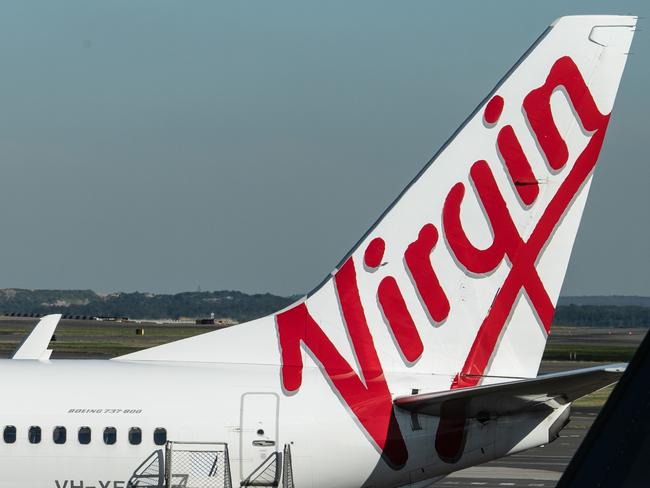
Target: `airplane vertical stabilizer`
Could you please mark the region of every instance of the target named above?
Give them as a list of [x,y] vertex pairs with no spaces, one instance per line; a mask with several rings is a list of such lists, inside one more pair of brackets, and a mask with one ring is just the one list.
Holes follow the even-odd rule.
[[637,18],[625,16],[577,16],[560,18],[548,28],[483,101],[321,285],[302,300],[278,314],[224,330],[123,356],[123,360],[227,361],[284,364],[283,386],[288,390],[299,388],[301,367],[306,363],[327,370],[345,370],[365,381],[388,370],[448,374],[452,388],[493,381],[490,377],[536,377],[572,248],[633,35]]
[[[422,382],[437,377],[435,391],[536,377],[573,245],[634,33],[636,18],[627,16],[577,16],[560,18],[550,26],[479,105],[457,131],[390,206],[323,283],[303,299],[276,314],[249,323],[123,356],[119,360],[210,361],[277,365],[280,370],[279,385],[286,396],[333,393],[392,467],[404,466],[408,454],[393,408],[393,395],[408,394]],[[396,373],[410,373],[408,381]]]

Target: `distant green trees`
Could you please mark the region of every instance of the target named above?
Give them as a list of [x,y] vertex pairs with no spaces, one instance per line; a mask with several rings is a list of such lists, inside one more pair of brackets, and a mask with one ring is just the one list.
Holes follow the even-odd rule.
[[[287,306],[298,297],[285,297],[268,294],[248,294],[236,291],[217,291],[187,292],[175,294],[125,293],[98,294],[90,290],[49,290],[3,289],[0,292],[0,313],[44,314],[59,313],[70,315],[129,317],[135,319],[177,319],[181,317],[209,317],[212,312],[218,318],[229,317],[241,322],[254,319],[274,312]],[[605,327],[650,327],[650,307],[630,305],[618,306],[608,304],[604,305],[585,305],[570,304],[557,306],[554,323],[563,325]]]
[[606,327],[650,327],[650,308],[638,306],[584,305],[566,305],[557,307],[553,323],[557,324],[579,326]]
[[256,294],[250,295],[236,291],[192,292],[173,294],[156,294],[136,292],[130,293],[113,293],[105,295],[99,295],[90,290],[36,290],[13,289],[0,291],[0,310],[6,314],[15,313],[43,314],[56,313],[71,315],[127,317],[137,319],[177,319],[181,317],[208,317],[213,312],[217,318],[228,317],[241,322],[254,319],[285,307],[293,301],[293,297],[282,297],[269,294]]

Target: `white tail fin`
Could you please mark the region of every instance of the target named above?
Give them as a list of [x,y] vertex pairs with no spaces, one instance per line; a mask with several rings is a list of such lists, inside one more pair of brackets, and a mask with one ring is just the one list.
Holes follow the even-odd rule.
[[305,299],[278,314],[225,330],[127,355],[120,359],[244,362],[282,364],[284,389],[292,391],[300,387],[303,364],[320,367],[343,396],[345,387],[332,379],[332,372],[349,373],[372,390],[384,371],[407,371],[448,374],[453,380],[452,387],[470,386],[497,376],[536,377],[566,268],[633,35],[636,18],[617,16],[578,16],[558,19],[537,41],[339,265],[333,274]]
[[48,347],[51,341],[57,326],[61,318],[61,314],[53,314],[42,317],[28,336],[24,340],[20,346],[13,355],[11,359],[20,359],[45,360],[49,359],[52,352]]

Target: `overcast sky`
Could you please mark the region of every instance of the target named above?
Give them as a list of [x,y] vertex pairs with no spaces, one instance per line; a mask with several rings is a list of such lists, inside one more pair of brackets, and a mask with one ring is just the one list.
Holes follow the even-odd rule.
[[[203,289],[223,289],[290,294],[307,292],[325,276],[515,61],[555,17],[575,13],[618,13],[650,16],[650,2],[574,2],[341,2],[87,1],[2,2],[0,12],[0,287],[53,288],[169,292]],[[649,240],[650,28],[643,18],[632,48],[562,294],[650,294]]]

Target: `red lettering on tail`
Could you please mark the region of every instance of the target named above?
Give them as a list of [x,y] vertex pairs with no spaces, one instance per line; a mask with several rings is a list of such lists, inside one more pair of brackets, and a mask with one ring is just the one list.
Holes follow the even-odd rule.
[[524,99],[523,106],[529,123],[545,155],[550,166],[555,170],[561,169],[566,163],[568,159],[568,149],[553,119],[550,102],[552,93],[559,88],[564,88],[585,130],[590,132],[602,130],[606,127],[608,117],[600,113],[593,99],[592,95],[576,65],[570,57],[565,56],[555,62],[544,84],[538,88],[531,91]]
[[449,302],[432,267],[430,257],[438,239],[438,232],[433,224],[425,224],[420,231],[417,240],[410,244],[405,253],[405,259],[407,267],[413,279],[419,295],[431,318],[438,323],[447,318],[450,308]]
[[[568,207],[595,166],[610,116],[600,113],[575,63],[569,57],[563,57],[554,64],[543,86],[534,90],[525,98],[524,107],[531,127],[551,167],[557,171],[567,163],[568,149],[553,120],[550,104],[551,93],[560,86],[564,87],[584,128],[594,132],[587,146],[580,155],[543,214],[528,240],[524,242],[516,229],[489,167],[485,161],[479,161],[472,166],[470,175],[485,209],[494,234],[493,244],[486,250],[478,250],[469,242],[460,222],[460,205],[465,188],[460,182],[451,190],[445,202],[443,217],[446,237],[457,259],[470,271],[484,273],[493,270],[507,255],[511,264],[511,269],[478,331],[462,369],[452,382],[451,389],[476,386],[484,373],[520,291],[525,290],[545,330],[549,331],[554,310],[552,304],[535,268],[536,261]],[[466,432],[461,418],[442,415],[436,436],[436,447],[441,459],[453,463],[461,456]],[[514,132],[510,135],[502,129],[498,140],[499,148],[512,176],[523,170],[528,171],[519,145],[511,146],[510,165],[508,161],[506,137],[515,142]],[[521,199],[526,202],[525,195],[520,192]]]
[[383,258],[384,253],[385,249],[385,243],[383,239],[380,238],[376,238],[371,241],[366,250],[364,254],[364,262],[367,267],[373,270],[379,267]]
[[479,382],[496,347],[498,339],[521,289],[525,290],[543,326],[548,333],[554,311],[553,306],[535,268],[536,260],[569,206],[594,167],[603,141],[609,117],[600,113],[575,63],[567,56],[555,62],[543,86],[534,90],[525,98],[524,105],[531,126],[551,166],[558,170],[567,163],[568,150],[553,120],[550,105],[550,95],[560,86],[564,87],[584,128],[593,132],[589,142],[578,158],[547,207],[528,240],[524,242],[516,229],[489,167],[483,160],[472,165],[471,176],[486,211],[494,233],[494,242],[488,252],[474,248],[467,239],[460,224],[459,205],[463,195],[457,184],[445,201],[445,231],[453,251],[459,261],[471,271],[478,268],[483,272],[489,271],[489,266],[483,266],[478,261],[484,256],[488,257],[490,266],[500,262],[499,255],[509,257],[511,269],[480,328],[461,371],[454,380],[452,388],[474,386]]
[[385,317],[389,325],[400,350],[407,361],[412,362],[416,361],[422,355],[424,348],[423,344],[412,317],[407,308],[406,304],[396,281],[393,277],[389,276],[384,278],[381,282],[378,289],[378,299]]
[[[479,274],[490,273],[506,260],[510,270],[478,330],[461,370],[454,379],[451,388],[475,386],[484,374],[519,294],[525,292],[543,327],[548,332],[555,309],[535,267],[543,249],[595,165],[604,137],[609,117],[600,113],[575,63],[567,56],[554,63],[544,84],[526,95],[523,104],[528,122],[551,168],[559,172],[568,162],[568,149],[553,120],[550,103],[552,93],[560,87],[565,90],[582,125],[592,136],[563,181],[527,240],[520,235],[487,161],[477,161],[471,166],[470,179],[475,188],[493,234],[492,243],[485,249],[476,248],[467,237],[460,216],[466,186],[460,181],[451,188],[444,202],[442,219],[445,237],[454,256],[466,271]],[[303,363],[301,346],[310,352],[332,386],[392,467],[402,467],[408,457],[405,443],[395,417],[391,396],[367,321],[359,293],[354,262],[351,256],[335,275],[334,282],[342,315],[361,372],[358,376],[308,311],[307,304],[302,303],[276,316],[282,360],[282,384],[291,393],[301,387]],[[450,305],[429,259],[439,237],[434,224],[424,224],[417,239],[406,248],[404,259],[423,307],[434,321],[442,322],[449,316]],[[394,276],[386,276],[379,283],[377,297],[398,346],[407,361],[414,361],[422,355],[424,346]],[[540,191],[532,169],[511,127],[507,124],[499,132],[497,144],[521,200],[527,205],[533,205]],[[436,447],[442,459],[455,463],[462,453],[465,433],[465,420],[450,403],[443,411],[436,440]],[[385,245],[381,238],[375,238],[366,249],[364,262],[370,272],[375,272],[382,263]],[[484,115],[486,124],[497,124],[503,108],[503,99],[496,95],[489,103]]]
[[351,339],[363,379],[357,375],[312,317],[304,303],[278,314],[276,318],[282,358],[282,379],[284,388],[289,391],[295,391],[301,386],[303,365],[300,344],[309,350],[324,371],[332,385],[392,466],[399,467],[404,465],[408,457],[405,444],[394,414],[392,400],[360,300],[353,259],[349,258],[336,274],[334,279],[346,328]]
[[499,132],[497,139],[498,148],[506,166],[509,175],[522,201],[526,205],[531,205],[537,197],[539,192],[539,188],[538,183],[526,156],[524,153],[511,125],[505,125]]
[[504,99],[498,95],[494,95],[487,104],[484,113],[484,120],[488,125],[492,125],[496,123],[501,116],[504,105]]

